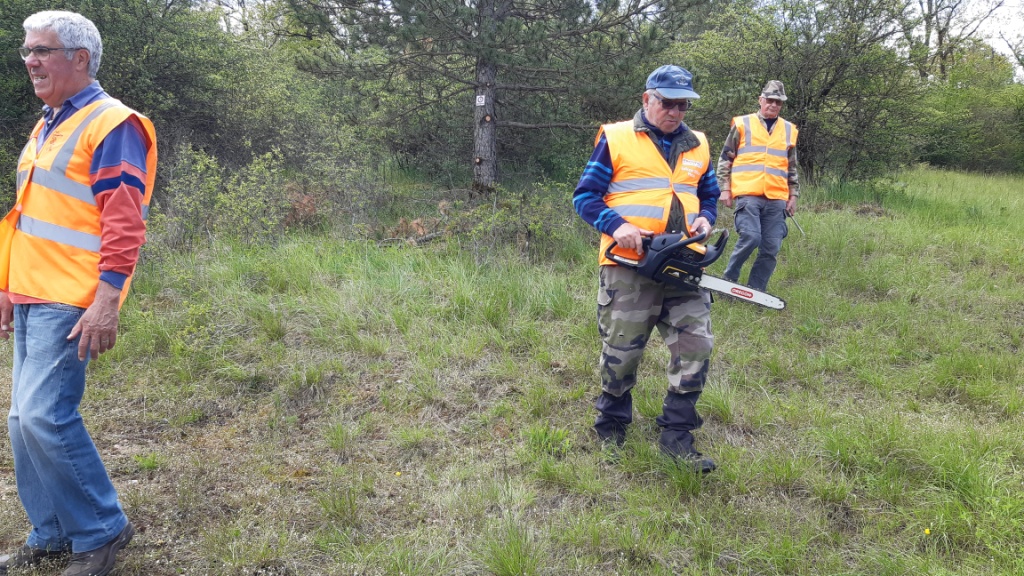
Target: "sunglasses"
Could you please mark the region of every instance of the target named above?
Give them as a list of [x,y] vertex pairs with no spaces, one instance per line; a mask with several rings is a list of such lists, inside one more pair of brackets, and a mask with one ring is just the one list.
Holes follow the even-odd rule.
[[660,103],[662,107],[666,110],[678,109],[680,111],[684,112],[692,107],[692,101],[684,99],[682,100],[667,100],[655,92],[649,93],[656,98]]

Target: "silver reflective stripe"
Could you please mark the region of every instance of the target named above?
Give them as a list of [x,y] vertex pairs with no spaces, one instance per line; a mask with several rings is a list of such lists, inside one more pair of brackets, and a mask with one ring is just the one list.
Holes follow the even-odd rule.
[[65,173],[69,165],[82,133],[94,119],[107,110],[120,104],[119,100],[109,99],[104,101],[93,110],[88,115],[76,128],[69,137],[56,156],[51,166],[50,170],[56,172]]
[[743,118],[744,128],[744,146],[748,147],[752,145],[751,127],[750,116],[748,115]]
[[744,154],[762,153],[766,153],[770,155],[782,157],[788,157],[787,151],[783,150],[758,146],[754,147],[743,147],[737,150],[737,157]]
[[673,184],[673,190],[678,193],[687,193],[695,195],[697,194],[697,187],[692,185],[684,184]]
[[659,178],[654,177],[650,178],[627,179],[609,183],[608,192],[612,193],[661,188],[668,188],[670,185],[670,180],[666,178]]
[[104,101],[88,114],[71,134],[58,152],[49,170],[42,170],[37,167],[33,172],[31,180],[35,183],[60,193],[95,206],[96,202],[89,185],[83,184],[66,177],[66,172],[82,134],[89,124],[97,117],[105,111],[120,104],[117,100],[111,99]]
[[789,121],[785,121],[786,140],[786,144],[787,150],[792,147],[792,130],[793,126]]
[[144,204],[143,206],[142,204],[142,217],[144,221],[148,220],[150,208],[148,204]]
[[623,217],[640,217],[661,220],[664,214],[664,209],[656,206],[640,205],[621,205],[611,208],[618,214]]
[[46,170],[36,167],[33,172],[32,178],[32,182],[40,185],[89,204],[95,206],[96,202],[95,198],[89,185],[83,184],[66,177],[63,170],[59,172],[55,172],[50,170]]
[[100,252],[100,237],[42,221],[21,214],[16,228],[24,233],[37,237],[93,252]]
[[28,173],[28,171],[18,171],[17,174],[17,186],[16,190],[20,191],[24,183]]
[[787,178],[788,174],[786,171],[775,168],[767,167],[762,164],[755,165],[746,165],[733,168],[732,173],[743,172],[763,172],[770,175],[778,176],[783,178]]

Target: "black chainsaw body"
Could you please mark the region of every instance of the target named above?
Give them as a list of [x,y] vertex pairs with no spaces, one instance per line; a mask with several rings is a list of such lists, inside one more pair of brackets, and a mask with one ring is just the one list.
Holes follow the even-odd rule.
[[614,242],[605,253],[607,257],[618,264],[634,270],[639,274],[657,281],[692,289],[697,288],[705,268],[717,260],[723,253],[728,240],[728,230],[723,230],[716,242],[706,246],[703,254],[694,249],[694,245],[702,241],[707,237],[707,233],[689,237],[682,233],[666,233],[643,239],[644,255],[638,260],[628,258],[611,252],[618,244]]

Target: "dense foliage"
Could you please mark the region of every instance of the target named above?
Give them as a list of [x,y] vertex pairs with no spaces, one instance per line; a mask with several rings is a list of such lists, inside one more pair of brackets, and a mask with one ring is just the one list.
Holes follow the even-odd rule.
[[[582,109],[595,91],[605,92],[597,107],[614,109],[628,100],[627,84],[607,81],[616,76],[627,78],[635,74],[640,60],[663,47],[665,36],[657,24],[670,10],[685,10],[689,5],[674,1],[638,0],[593,3],[580,0],[562,0],[555,2],[517,2],[510,0],[479,0],[467,3],[460,0],[379,2],[360,0],[287,0],[306,33],[331,39],[335,46],[318,64],[323,72],[363,79],[395,98],[398,105],[413,112],[447,103],[445,114],[437,119],[444,124],[473,128],[473,150],[462,155],[473,160],[475,186],[491,189],[497,180],[498,130],[588,127]],[[395,152],[434,159],[439,153],[437,145],[429,144],[418,151],[393,146]],[[389,117],[405,119],[409,112],[397,109]]]
[[[627,117],[636,109],[647,70],[671,61],[693,69],[702,99],[686,120],[720,145],[732,116],[753,111],[760,86],[770,77],[785,81],[790,98],[782,114],[801,127],[800,160],[804,180],[871,178],[918,161],[965,170],[1024,171],[1024,86],[1014,78],[1015,65],[977,34],[979,17],[947,2],[913,4],[902,0],[828,0],[609,2],[492,0],[428,2],[165,0],[0,0],[0,40],[8,56],[0,60],[0,161],[4,203],[13,195],[13,164],[39,109],[14,48],[21,44],[23,18],[36,10],[58,8],[80,11],[95,21],[105,38],[105,52],[99,78],[106,90],[155,119],[160,137],[161,165],[156,199],[156,232],[176,245],[188,245],[221,229],[257,242],[273,237],[282,226],[342,221],[357,227],[404,213],[384,202],[397,175],[451,190],[467,189],[478,174],[482,124],[492,123],[498,184],[516,191],[543,179],[571,183],[580,171],[598,124]],[[488,94],[486,115],[473,104],[481,94]],[[999,9],[1001,2],[987,2],[986,10]]]

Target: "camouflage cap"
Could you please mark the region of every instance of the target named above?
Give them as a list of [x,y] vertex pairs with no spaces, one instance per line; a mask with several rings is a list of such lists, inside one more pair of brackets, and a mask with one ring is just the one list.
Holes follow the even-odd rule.
[[761,94],[762,97],[767,98],[776,99],[782,101],[786,101],[787,99],[782,81],[777,80],[769,80],[765,86]]

